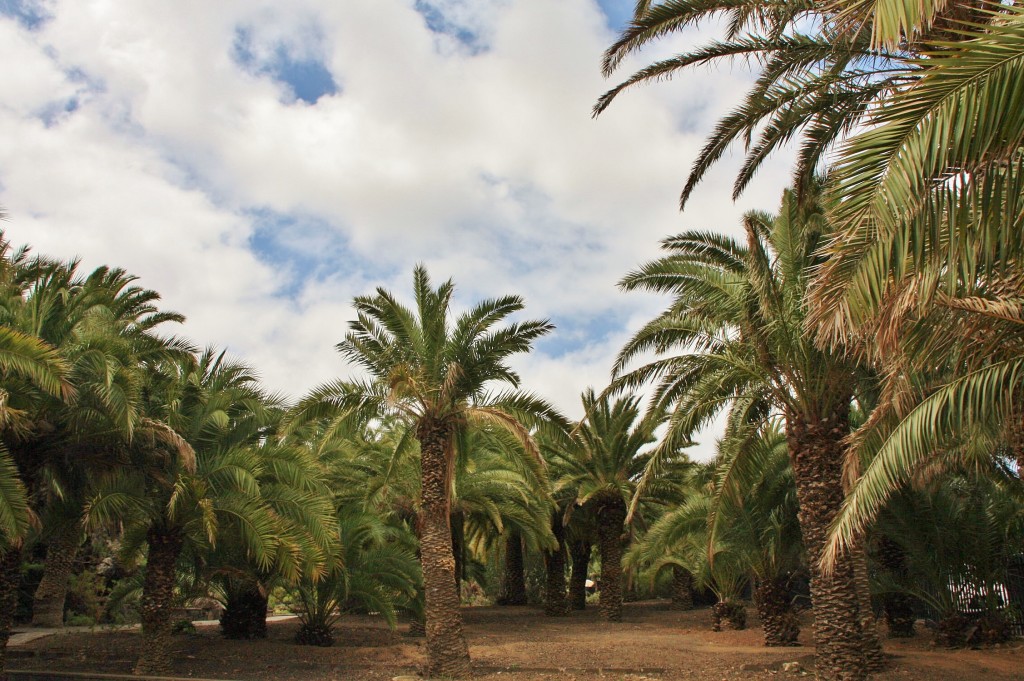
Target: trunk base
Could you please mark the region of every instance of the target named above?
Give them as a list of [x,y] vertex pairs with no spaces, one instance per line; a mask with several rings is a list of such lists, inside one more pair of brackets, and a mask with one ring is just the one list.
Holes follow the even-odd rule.
[[798,618],[792,611],[788,590],[781,580],[762,583],[756,589],[755,600],[764,633],[765,646],[770,647],[799,646],[798,639],[800,631]]
[[712,608],[712,631],[719,632],[724,629],[743,630],[746,628],[746,609],[742,604],[734,601],[719,601]]
[[252,583],[245,588],[229,592],[225,609],[221,616],[220,621],[221,632],[225,638],[239,640],[265,639],[267,635],[267,627],[266,622],[268,599],[258,584]]
[[694,606],[693,595],[693,576],[687,569],[678,566],[674,566],[673,573],[670,610],[677,611],[685,611],[692,610]]
[[20,579],[21,551],[17,549],[0,550],[0,679],[6,679],[6,668],[7,644],[11,634],[17,601],[17,591]]

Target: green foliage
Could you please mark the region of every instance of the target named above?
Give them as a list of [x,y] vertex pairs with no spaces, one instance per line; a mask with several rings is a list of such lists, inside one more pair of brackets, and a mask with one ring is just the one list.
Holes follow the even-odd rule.
[[196,634],[197,630],[194,624],[189,619],[181,619],[172,623],[171,628],[171,633],[177,635]]
[[397,609],[415,599],[421,579],[411,536],[407,530],[383,522],[379,516],[344,507],[339,512],[339,552],[332,557],[331,570],[319,578],[303,577],[293,591],[301,626],[296,641],[308,645],[331,645],[333,627],[344,612],[356,610],[379,613],[393,629],[397,622]]
[[1024,499],[1018,481],[995,471],[985,473],[963,472],[903,488],[889,502],[878,518],[877,529],[903,550],[907,557],[907,572],[902,575],[884,573],[880,584],[883,589],[901,591],[924,603],[942,620],[956,615],[967,599],[977,611],[973,618],[1001,615],[1005,607],[1001,594],[1007,583],[1010,561],[1024,552]]

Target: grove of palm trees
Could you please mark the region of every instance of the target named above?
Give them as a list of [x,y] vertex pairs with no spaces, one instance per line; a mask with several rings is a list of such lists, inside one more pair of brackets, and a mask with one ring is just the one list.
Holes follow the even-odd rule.
[[[663,237],[660,255],[616,274],[623,300],[655,299],[658,309],[629,331],[602,385],[572,385],[579,402],[562,406],[530,385],[522,368],[560,331],[551,320],[530,318],[530,301],[509,290],[465,304],[454,281],[419,263],[398,289],[376,284],[348,302],[350,314],[316,341],[335,349],[344,369],[302,395],[277,394],[228,347],[200,347],[189,339],[189,322],[116,261],[89,271],[75,253],[41,252],[0,232],[0,681],[29,669],[251,679],[391,678],[415,672],[427,678],[719,679],[811,674],[823,681],[901,678],[955,679],[1024,669],[1024,39],[1024,8],[1017,2],[637,0],[632,19],[597,64],[616,84],[594,104],[598,126],[637,89],[672,89],[670,78],[709,65],[742,64],[754,74],[742,99],[716,124],[681,183],[683,208],[732,149],[743,156],[733,195],[740,196],[777,149],[796,148],[791,179],[777,202],[745,213],[738,225],[697,225]],[[686,34],[686,50],[622,76],[619,71]],[[711,460],[694,456],[700,441],[715,448]],[[49,636],[13,645],[27,631]]]

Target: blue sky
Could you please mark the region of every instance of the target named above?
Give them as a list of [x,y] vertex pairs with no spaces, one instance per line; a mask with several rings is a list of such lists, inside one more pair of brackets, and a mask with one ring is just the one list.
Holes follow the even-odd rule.
[[[594,101],[611,84],[600,76],[600,56],[632,13],[633,0],[232,0],[168,3],[0,0],[0,63],[8,65],[0,95],[0,204],[8,211],[7,236],[50,255],[124,267],[189,319],[181,331],[201,343],[223,346],[256,366],[270,387],[294,396],[351,370],[332,351],[352,315],[349,300],[380,285],[406,296],[414,264],[424,262],[436,280],[455,279],[458,307],[487,296],[516,293],[525,297],[528,317],[549,317],[558,328],[518,365],[527,386],[578,416],[578,395],[587,386],[603,387],[618,347],[665,301],[617,291],[616,283],[629,269],[658,254],[658,240],[688,227],[734,229],[743,210],[775,206],[787,157],[768,167],[737,204],[728,197],[732,160],[713,172],[684,215],[675,206],[688,166],[718,117],[735,101],[752,76],[743,68],[699,72],[628,93],[596,121],[589,116]],[[692,32],[668,39],[623,65],[621,76],[698,38]]]

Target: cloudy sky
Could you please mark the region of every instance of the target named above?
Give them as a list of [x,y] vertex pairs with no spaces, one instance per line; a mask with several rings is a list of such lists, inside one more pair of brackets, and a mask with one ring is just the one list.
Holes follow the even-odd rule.
[[[629,17],[631,0],[0,0],[0,204],[7,212],[6,237],[49,255],[123,267],[189,319],[181,331],[198,343],[222,346],[258,367],[268,386],[294,396],[349,370],[333,351],[351,317],[350,298],[382,286],[407,297],[414,263],[423,262],[437,281],[454,278],[461,307],[485,297],[517,292],[526,298],[528,317],[549,317],[558,329],[518,362],[526,387],[546,396],[576,418],[581,389],[606,385],[612,359],[624,340],[665,301],[617,291],[616,281],[632,268],[657,255],[659,238],[693,227],[735,230],[743,210],[774,207],[786,176],[785,158],[774,160],[737,204],[728,192],[735,159],[720,165],[682,214],[676,204],[688,167],[718,117],[737,101],[752,76],[742,65],[701,71],[627,93],[596,121],[589,116],[595,99],[613,84],[600,76],[600,56]],[[707,37],[712,26],[665,41],[622,66],[620,74]]]

